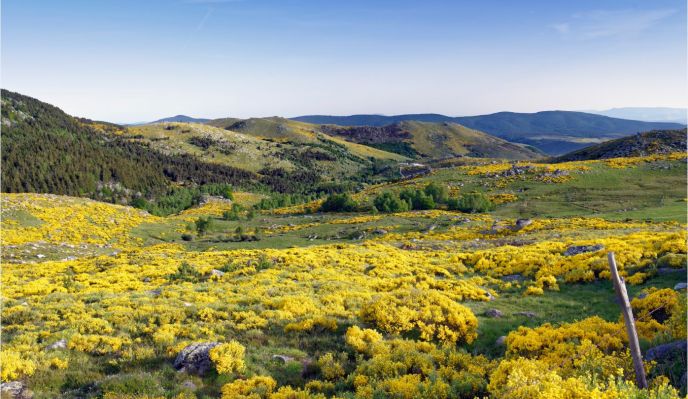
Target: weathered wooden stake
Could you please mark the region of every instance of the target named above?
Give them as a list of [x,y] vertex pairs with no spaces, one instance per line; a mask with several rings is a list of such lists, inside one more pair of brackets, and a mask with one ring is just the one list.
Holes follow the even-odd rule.
[[636,383],[638,387],[644,389],[648,387],[640,349],[638,337],[631,306],[629,300],[625,284],[622,278],[619,276],[613,252],[608,252],[608,260],[610,267],[612,280],[624,319],[627,333],[629,340],[629,345],[633,361],[636,378]]

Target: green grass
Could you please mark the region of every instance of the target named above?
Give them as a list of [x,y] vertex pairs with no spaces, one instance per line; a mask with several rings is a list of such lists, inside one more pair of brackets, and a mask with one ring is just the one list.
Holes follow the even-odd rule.
[[[494,344],[496,340],[521,326],[536,327],[544,323],[558,324],[577,321],[593,316],[598,316],[608,321],[618,321],[621,314],[611,282],[606,280],[583,284],[560,284],[560,291],[548,291],[542,296],[523,296],[522,291],[503,294],[490,302],[472,302],[466,303],[479,319],[478,340],[468,349],[496,357],[503,356],[504,348]],[[631,299],[647,287],[672,288],[678,282],[686,281],[684,271],[665,275],[656,276],[637,286],[628,285],[627,290]],[[504,316],[500,318],[489,318],[484,316],[484,312],[490,309],[497,309],[503,312]],[[517,312],[536,312],[536,317],[532,318],[513,314]],[[645,342],[643,346],[647,347],[649,343]]]

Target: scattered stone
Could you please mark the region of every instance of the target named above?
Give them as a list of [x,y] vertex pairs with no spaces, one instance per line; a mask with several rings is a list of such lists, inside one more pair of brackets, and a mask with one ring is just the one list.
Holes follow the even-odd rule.
[[431,224],[433,225],[428,226],[426,230],[427,232],[431,232],[434,231],[437,227],[437,225],[435,224]]
[[158,288],[159,289],[149,290],[144,292],[149,295],[150,295],[155,297],[161,295],[162,291],[162,290]]
[[682,283],[678,283],[674,286],[674,290],[681,291],[681,290],[685,290],[688,288],[688,284],[684,282],[680,282]]
[[211,278],[212,277],[216,277],[220,278],[224,276],[225,272],[216,269],[212,269],[210,273]]
[[532,220],[530,219],[517,219],[514,226],[513,225],[512,230],[517,231],[518,231],[526,227],[531,224],[532,224]]
[[529,318],[533,318],[537,317],[537,314],[534,312],[528,311],[525,311],[521,312],[517,312],[513,314],[518,315],[524,316]]
[[572,256],[584,253],[595,252],[604,249],[604,246],[600,244],[590,245],[574,246],[568,247],[566,251],[564,252],[564,256]]
[[495,318],[500,318],[503,316],[503,312],[497,309],[490,309],[486,311],[485,310],[484,314],[486,317]]
[[145,277],[143,280],[144,283],[149,283],[151,281],[150,277]]
[[197,389],[196,385],[191,380],[187,380],[182,383],[182,387],[189,390],[193,390],[192,391]]
[[388,234],[388,231],[384,229],[377,229],[372,232],[372,233],[376,235],[384,235]]
[[46,347],[46,350],[51,350],[64,349],[67,347],[67,343],[66,339],[61,339],[61,340],[54,342],[56,343],[51,344]]
[[663,362],[674,358],[681,359],[685,359],[687,351],[687,340],[680,340],[669,343],[653,347],[648,350],[645,355],[645,360],[652,361]]
[[40,259],[45,258],[45,255],[43,254],[37,254],[36,257]]
[[505,346],[505,344],[506,336],[499,336],[495,342],[495,345],[498,346]]
[[0,384],[0,394],[2,398],[19,399],[30,399],[33,397],[33,393],[25,386],[23,382],[19,381],[12,381],[8,382],[4,382]]
[[272,358],[281,361],[282,363],[286,363],[294,360],[294,358],[290,356],[282,355],[273,355]]
[[506,275],[501,277],[501,280],[507,282],[521,282],[525,281],[525,277],[523,275],[519,274],[509,274],[511,275]]
[[488,299],[488,301],[492,301],[496,299],[495,298],[489,291],[485,290],[485,293]]
[[177,356],[174,361],[173,366],[179,371],[202,376],[213,367],[212,361],[210,360],[209,353],[211,349],[220,344],[217,342],[206,342],[204,343],[196,343],[186,346]]
[[75,256],[69,256],[65,258],[64,257],[63,261],[70,261],[77,260],[77,257]]

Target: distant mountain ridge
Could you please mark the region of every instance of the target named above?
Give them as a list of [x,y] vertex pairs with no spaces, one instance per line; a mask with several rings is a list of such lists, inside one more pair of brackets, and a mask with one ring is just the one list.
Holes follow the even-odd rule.
[[556,155],[587,146],[592,143],[636,133],[653,130],[681,129],[685,126],[678,123],[637,121],[615,118],[583,112],[565,111],[544,111],[535,113],[500,112],[486,115],[458,117],[451,117],[439,114],[412,114],[388,116],[378,115],[329,116],[323,115],[310,115],[297,117],[291,119],[318,124],[334,124],[344,126],[383,126],[406,121],[441,122],[454,122],[469,128],[481,131],[506,140],[531,145],[552,155]]
[[194,123],[205,123],[211,120],[210,119],[204,118],[196,118],[181,114],[170,117],[159,119],[149,123],[162,123],[173,122]]

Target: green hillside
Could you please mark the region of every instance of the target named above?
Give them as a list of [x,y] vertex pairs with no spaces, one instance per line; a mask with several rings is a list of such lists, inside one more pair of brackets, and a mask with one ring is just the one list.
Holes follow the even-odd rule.
[[586,160],[603,159],[622,157],[628,157],[643,156],[655,154],[664,154],[674,152],[682,152],[686,151],[686,129],[682,130],[660,130],[647,132],[608,141],[594,145],[554,158],[555,162]]
[[319,126],[279,117],[271,117],[267,118],[252,118],[243,120],[231,118],[218,119],[208,122],[209,125],[270,141],[291,144],[316,144],[324,142],[330,142],[343,147],[353,155],[358,157],[402,161],[407,158],[394,153],[373,148],[326,135]]
[[[219,128],[211,125],[177,123],[151,124],[129,128],[125,135],[131,140],[142,142],[166,154],[191,154],[208,162],[235,167],[261,174],[272,174],[276,171],[283,171],[287,173],[307,173],[312,174],[324,182],[358,180],[366,175],[373,164],[379,165],[404,160],[403,156],[347,142],[318,133],[312,133],[293,122],[281,128],[277,120],[254,119],[246,121],[245,128],[238,131]],[[279,137],[276,131],[284,131],[283,137]]]
[[[155,213],[165,214],[182,210],[199,202],[204,194],[224,193],[224,186],[271,195],[289,194],[302,201],[334,191],[360,189],[362,184],[375,182],[396,176],[396,162],[406,160],[403,156],[334,138],[321,133],[310,133],[291,121],[290,127],[295,133],[287,140],[276,140],[195,123],[170,122],[128,127],[72,117],[53,106],[27,96],[2,90],[2,105],[2,192],[35,192],[89,197],[104,201],[137,205]],[[278,127],[272,120],[259,126]],[[270,129],[259,129],[269,133]]]
[[519,145],[455,123],[434,123],[426,122],[407,121],[372,130],[391,131],[396,132],[384,141],[384,133],[382,138],[365,136],[370,129],[353,127],[354,128],[333,129],[329,132],[354,140],[375,145],[388,146],[392,144],[400,144],[412,149],[419,158],[432,159],[438,159],[462,156],[488,158],[517,159],[528,159],[537,158],[542,155],[534,149]]
[[124,139],[122,132],[126,130],[121,126],[75,118],[66,114],[56,107],[17,93],[2,90],[2,192],[34,192],[86,196],[108,201],[129,203],[138,198],[150,200],[158,199],[167,195],[179,186],[200,186],[210,184],[230,184],[245,187],[260,187],[259,176],[251,172],[226,165],[205,163],[188,154],[166,154],[152,150],[148,145]]
[[[535,149],[509,142],[463,126],[455,123],[436,123],[407,121],[385,126],[358,126],[348,127],[333,125],[318,125],[275,117],[270,118],[255,118],[244,120],[224,119],[208,122],[212,125],[274,141],[307,143],[315,141],[324,134],[330,136],[339,143],[346,146],[354,155],[382,157],[390,152],[409,157],[426,160],[461,156],[478,157],[489,157],[509,159],[530,159],[542,156]],[[376,152],[371,147],[385,151],[382,153]]]

